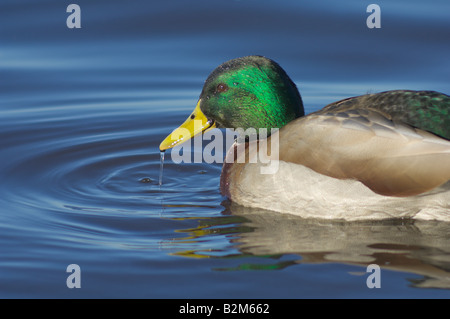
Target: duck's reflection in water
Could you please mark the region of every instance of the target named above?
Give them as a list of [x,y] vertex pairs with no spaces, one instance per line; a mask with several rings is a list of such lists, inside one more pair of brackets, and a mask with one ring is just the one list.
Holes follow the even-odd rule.
[[424,276],[423,280],[414,283],[414,287],[450,288],[450,223],[446,222],[410,220],[396,220],[357,222],[348,222],[325,220],[302,219],[296,216],[268,211],[251,209],[233,204],[228,204],[225,213],[243,217],[248,221],[244,224],[254,230],[242,233],[233,240],[243,254],[262,255],[299,254],[299,263],[325,263],[334,262],[361,265],[377,264],[382,268],[418,274]]
[[[187,235],[166,244],[179,246],[180,250],[171,254],[192,258],[222,258],[238,260],[238,266],[213,269],[221,271],[248,270],[276,270],[300,264],[314,264],[333,263],[350,264],[365,267],[371,264],[376,264],[381,268],[420,275],[424,278],[412,280],[411,285],[418,288],[437,288],[450,289],[450,222],[424,221],[407,219],[349,222],[334,220],[304,219],[290,214],[283,214],[266,210],[248,208],[226,201],[221,204],[225,207],[220,217],[202,217],[198,216],[189,218],[199,221],[197,227],[176,231]],[[216,236],[224,236],[232,245],[234,249],[210,249],[211,241],[215,241]],[[249,257],[258,257],[248,262]]]

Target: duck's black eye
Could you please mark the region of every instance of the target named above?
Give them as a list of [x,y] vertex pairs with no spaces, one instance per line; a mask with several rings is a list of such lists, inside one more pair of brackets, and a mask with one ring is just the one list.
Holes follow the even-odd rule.
[[228,86],[226,84],[222,83],[218,84],[218,85],[216,89],[216,91],[220,93],[222,92],[226,92],[228,90]]
[[193,113],[190,117],[190,119],[194,119],[195,117],[195,115]]

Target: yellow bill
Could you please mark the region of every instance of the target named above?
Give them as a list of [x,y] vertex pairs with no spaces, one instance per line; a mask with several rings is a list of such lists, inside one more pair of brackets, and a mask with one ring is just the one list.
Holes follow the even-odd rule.
[[208,120],[201,110],[200,107],[201,100],[200,98],[193,112],[186,120],[182,125],[173,131],[170,135],[166,137],[160,145],[160,151],[164,151],[173,147],[178,144],[182,143],[192,138],[196,135],[204,132],[208,130],[216,127],[214,121]]

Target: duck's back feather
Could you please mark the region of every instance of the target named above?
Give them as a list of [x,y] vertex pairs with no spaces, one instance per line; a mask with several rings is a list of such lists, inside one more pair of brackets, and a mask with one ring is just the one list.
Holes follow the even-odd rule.
[[389,91],[348,98],[330,104],[315,113],[320,114],[334,114],[356,109],[367,109],[377,111],[390,120],[404,123],[416,128],[430,132],[446,139],[450,139],[450,96],[434,91],[393,90]]

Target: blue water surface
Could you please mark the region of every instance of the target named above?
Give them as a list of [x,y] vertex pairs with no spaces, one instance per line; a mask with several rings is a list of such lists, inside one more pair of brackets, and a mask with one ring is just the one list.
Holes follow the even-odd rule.
[[[69,29],[66,24],[68,1],[1,0],[0,8],[0,298],[448,298],[450,294],[450,227],[448,223],[404,220],[350,223],[308,220],[288,215],[240,207],[228,201],[219,191],[220,163],[175,164],[166,153],[162,187],[158,183],[160,164],[159,143],[190,114],[196,103],[206,76],[220,63],[233,58],[253,54],[264,55],[277,61],[298,85],[308,113],[339,99],[366,93],[394,89],[436,90],[450,95],[450,19],[450,4],[447,0],[419,1],[376,1],[381,9],[381,29],[369,29],[366,24],[368,1],[293,1],[252,0],[230,1],[182,0],[162,1],[76,0],[81,9],[81,29]],[[367,288],[368,264],[381,266],[381,288]],[[67,288],[69,264],[78,264],[81,271],[81,288]]]

